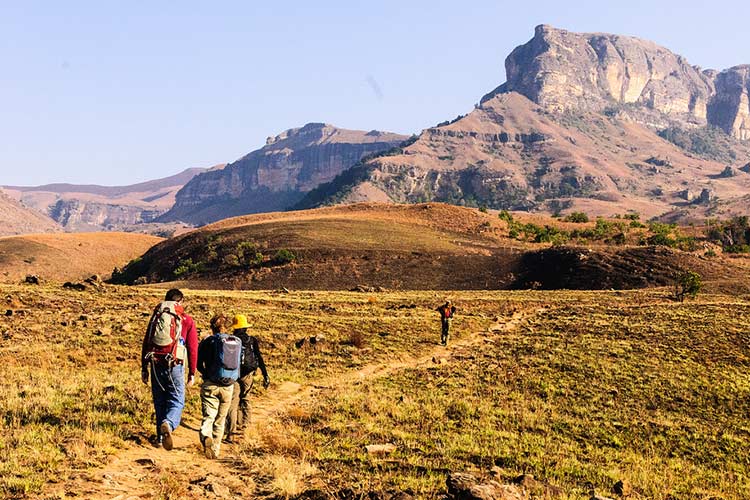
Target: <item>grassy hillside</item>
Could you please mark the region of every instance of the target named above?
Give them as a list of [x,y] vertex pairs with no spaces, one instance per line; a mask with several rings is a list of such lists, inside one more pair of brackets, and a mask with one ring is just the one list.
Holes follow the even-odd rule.
[[118,284],[179,282],[195,288],[248,289],[351,289],[359,285],[392,289],[475,289],[560,288],[589,289],[632,288],[669,284],[680,270],[691,269],[711,280],[733,280],[743,262],[708,257],[696,237],[668,224],[642,224],[634,213],[621,219],[599,219],[581,222],[524,214],[495,213],[437,203],[410,205],[364,203],[337,207],[231,218],[160,243],[112,278]]
[[78,280],[96,274],[108,277],[114,268],[123,266],[132,259],[140,255],[162,239],[153,236],[131,233],[82,233],[78,234],[56,234],[16,236],[0,238],[0,281],[16,281],[30,274],[37,274],[43,279],[59,281]]
[[[54,287],[1,286],[13,315],[0,318],[0,396],[4,402],[0,424],[0,497],[66,498],[74,493],[85,498],[113,498],[118,495],[160,498],[212,498],[216,490],[259,498],[390,498],[395,491],[408,491],[416,498],[443,498],[448,471],[493,472],[504,483],[523,473],[534,474],[547,498],[587,498],[591,489],[610,496],[613,483],[623,480],[638,498],[747,498],[750,467],[744,451],[750,435],[746,420],[750,398],[749,350],[744,335],[750,315],[748,296],[705,295],[683,305],[669,300],[665,290],[626,292],[451,292],[459,311],[449,348],[438,346],[439,325],[433,309],[445,296],[431,291],[369,294],[336,292],[187,292],[187,306],[202,329],[215,311],[247,313],[259,338],[274,383],[268,391],[256,391],[254,410],[255,427],[245,443],[225,447],[225,460],[211,463],[200,456],[195,429],[200,413],[197,387],[189,390],[185,426],[176,433],[178,448],[171,452],[153,449],[145,442],[152,431],[149,392],[139,381],[138,352],[148,310],[164,291],[110,286],[99,293],[61,291]],[[364,445],[395,444],[395,451],[385,457],[365,453]],[[39,336],[54,329],[59,342],[38,342]],[[319,343],[297,347],[300,339],[317,336]]]

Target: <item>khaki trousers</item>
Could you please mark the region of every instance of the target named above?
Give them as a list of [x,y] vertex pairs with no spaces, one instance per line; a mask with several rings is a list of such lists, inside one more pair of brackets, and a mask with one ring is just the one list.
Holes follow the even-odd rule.
[[211,437],[213,441],[213,449],[217,458],[219,455],[220,447],[224,432],[226,418],[230,408],[234,386],[221,386],[209,381],[204,381],[201,390],[201,400],[202,414],[203,418],[200,431],[201,443],[203,443],[206,437]]
[[250,421],[250,417],[251,407],[250,402],[251,392],[254,381],[254,373],[250,373],[237,381],[234,385],[234,389],[231,404],[228,415],[226,433],[228,437],[241,436],[244,432]]

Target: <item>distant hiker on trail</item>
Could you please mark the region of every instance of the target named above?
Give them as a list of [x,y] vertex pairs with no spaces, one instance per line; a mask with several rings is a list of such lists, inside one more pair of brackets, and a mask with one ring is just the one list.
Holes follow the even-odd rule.
[[198,369],[204,378],[201,390],[202,422],[200,430],[200,440],[207,458],[214,459],[219,457],[221,441],[224,434],[226,420],[232,400],[234,385],[239,377],[242,346],[241,340],[236,337],[225,333],[229,321],[222,313],[212,318],[210,324],[213,335],[206,338],[200,343],[198,350]]
[[227,420],[226,441],[232,443],[234,439],[241,437],[250,421],[250,397],[256,371],[259,367],[263,378],[263,387],[268,388],[270,381],[265,364],[260,351],[257,338],[248,334],[247,331],[250,326],[245,315],[235,315],[232,326],[233,334],[242,341],[242,348],[240,376],[234,387],[232,400]]
[[197,363],[198,337],[193,318],[186,314],[182,306],[183,294],[179,289],[171,289],[166,294],[165,300],[156,307],[150,319],[142,345],[141,362],[141,376],[144,384],[148,384],[150,375],[153,401],[156,419],[156,445],[163,445],[164,449],[169,450],[173,448],[172,432],[179,426],[185,401],[184,363],[188,361],[188,386],[193,385]]
[[445,346],[448,342],[451,323],[456,311],[456,307],[452,305],[450,300],[446,300],[444,304],[435,309],[440,313],[442,330],[441,335],[441,344]]

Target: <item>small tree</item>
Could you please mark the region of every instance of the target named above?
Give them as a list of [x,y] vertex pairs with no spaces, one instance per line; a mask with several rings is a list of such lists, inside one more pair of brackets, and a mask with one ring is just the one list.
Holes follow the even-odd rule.
[[686,295],[694,299],[703,287],[701,276],[693,271],[684,271],[676,276],[674,284],[674,298],[683,303]]

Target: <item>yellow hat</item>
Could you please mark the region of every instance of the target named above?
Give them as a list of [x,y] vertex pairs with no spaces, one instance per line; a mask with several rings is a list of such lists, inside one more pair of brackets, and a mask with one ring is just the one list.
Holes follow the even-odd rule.
[[239,315],[239,314],[234,317],[232,326],[230,327],[232,330],[245,329],[251,326],[247,321],[246,315]]

